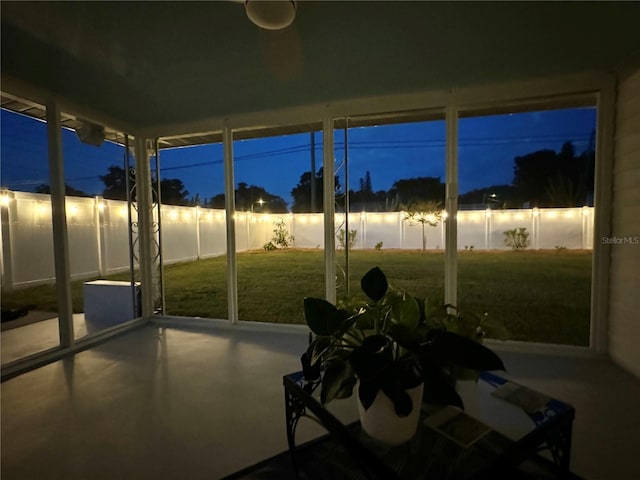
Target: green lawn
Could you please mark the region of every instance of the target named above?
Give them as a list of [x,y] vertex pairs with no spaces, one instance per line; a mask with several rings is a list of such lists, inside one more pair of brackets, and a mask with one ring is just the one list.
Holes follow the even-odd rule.
[[[587,346],[589,334],[591,260],[592,251],[563,251],[491,252],[461,252],[458,258],[458,304],[460,308],[489,314],[505,323],[512,339]],[[303,323],[302,300],[304,296],[324,296],[323,253],[319,250],[279,250],[270,252],[251,252],[238,255],[238,282],[239,316],[241,320],[265,321],[283,323]],[[226,261],[225,256],[165,267],[165,285],[167,313],[176,315],[227,318]],[[435,304],[443,302],[444,253],[414,251],[370,250],[350,252],[350,288],[352,293],[359,293],[359,278],[371,267],[378,266],[385,272],[390,282],[416,295],[429,297]],[[3,294],[2,305],[10,308],[33,303],[37,309],[56,311],[54,286],[42,286]],[[74,311],[82,312],[82,282],[73,282]],[[110,279],[127,279],[128,273],[110,277]],[[338,283],[342,279],[339,268]],[[346,290],[343,285],[339,295]]]

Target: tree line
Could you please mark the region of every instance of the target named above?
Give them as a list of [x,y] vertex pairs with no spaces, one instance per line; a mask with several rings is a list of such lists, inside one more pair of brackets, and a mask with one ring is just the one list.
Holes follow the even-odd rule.
[[[466,208],[572,207],[593,204],[595,161],[593,134],[592,141],[584,152],[577,154],[572,142],[566,141],[558,152],[548,149],[540,150],[514,158],[514,176],[511,184],[495,185],[472,190],[459,196],[459,207]],[[445,184],[440,177],[418,177],[396,180],[388,190],[374,190],[371,175],[368,170],[359,181],[359,188],[346,191],[337,174],[333,180],[337,201],[345,205],[348,197],[350,211],[398,211],[419,203],[445,203]],[[297,213],[323,212],[323,193],[324,171],[321,167],[316,172],[306,171],[301,174],[298,182],[290,192],[293,200],[290,210],[287,202],[280,196],[270,193],[263,187],[240,182],[235,190],[236,209],[240,211],[283,213],[290,211]],[[198,205],[220,209],[225,207],[225,194],[219,193],[210,198],[200,198],[199,194],[192,196],[180,178],[167,178],[160,181],[161,203],[174,205],[193,206]],[[109,166],[106,174],[99,176],[104,185],[102,196],[107,199],[126,200],[126,170],[117,166]],[[67,184],[66,194],[72,196],[92,196]],[[36,193],[50,193],[50,186],[42,184],[35,189]]]

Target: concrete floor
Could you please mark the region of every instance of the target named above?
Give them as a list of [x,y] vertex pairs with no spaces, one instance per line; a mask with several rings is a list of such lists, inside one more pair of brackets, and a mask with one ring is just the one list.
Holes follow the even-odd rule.
[[[49,312],[30,312],[27,316],[15,323],[24,321],[25,325],[21,325],[17,328],[4,329],[0,335],[1,359],[2,365],[25,357],[29,355],[60,346],[58,319],[57,314]],[[73,314],[74,332],[74,338],[78,340],[88,335],[88,329],[83,313]],[[30,317],[35,317],[34,321],[30,321]]]
[[[94,348],[4,382],[1,387],[1,472],[3,480],[48,479],[217,479],[286,449],[282,375],[299,369],[299,357],[307,342],[306,329],[292,326],[243,325],[237,328],[218,321],[215,329],[178,329],[147,325]],[[491,346],[502,356],[511,378],[576,406],[572,469],[590,480],[635,480],[640,478],[640,448],[636,439],[640,430],[640,381],[611,364],[608,360],[575,349],[537,353],[522,352],[520,346]],[[300,442],[322,432],[310,422],[301,424]],[[355,418],[355,402],[340,413],[346,419]]]

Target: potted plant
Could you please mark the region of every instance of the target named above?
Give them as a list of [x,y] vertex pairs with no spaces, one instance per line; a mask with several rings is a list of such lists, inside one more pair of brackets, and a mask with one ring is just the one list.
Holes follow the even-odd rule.
[[[421,401],[443,404],[463,405],[450,380],[449,364],[476,370],[504,369],[502,362],[492,351],[475,341],[428,322],[425,313],[425,301],[414,297],[400,289],[390,286],[384,273],[376,266],[361,278],[361,289],[368,299],[335,306],[324,299],[308,297],[304,299],[305,320],[315,337],[301,358],[306,379],[320,381],[320,400],[325,404],[336,398],[348,398],[356,386],[360,405],[362,426],[371,436],[392,444],[402,443],[412,437],[416,429]],[[389,410],[387,419],[382,419],[379,409]],[[371,408],[375,415],[373,420],[365,417]]]

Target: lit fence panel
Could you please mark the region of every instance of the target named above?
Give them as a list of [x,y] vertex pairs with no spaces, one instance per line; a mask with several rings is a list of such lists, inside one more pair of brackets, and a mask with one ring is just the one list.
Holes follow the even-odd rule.
[[[528,230],[531,249],[593,249],[593,207],[575,208],[459,211],[457,215],[458,249],[509,249],[504,240],[506,230],[522,227]],[[3,223],[3,287],[10,288],[54,281],[54,272],[51,220],[51,205],[49,195],[7,191],[2,202]],[[89,278],[127,270],[129,266],[128,216],[126,202],[95,198],[67,197],[67,224],[70,248],[74,251],[71,261],[72,278]],[[226,252],[225,210],[162,205],[163,260],[166,264],[222,255]],[[294,236],[293,246],[300,248],[324,248],[323,214],[277,214],[237,212],[235,218],[237,251],[261,249],[272,239],[276,221],[283,221],[286,232]],[[380,244],[383,249],[421,249],[423,240],[422,224],[406,222],[402,212],[363,212],[349,214],[349,230],[356,230],[354,249],[371,249]],[[445,225],[441,221],[436,227],[425,225],[426,249],[444,249]],[[345,229],[344,214],[336,214],[336,230]]]
[[[101,223],[99,226],[99,233],[101,236],[101,243],[102,249],[101,256],[102,262],[101,271],[101,275],[119,272],[129,268],[129,234],[127,204],[125,202],[113,200],[99,200],[97,207],[101,216]],[[135,215],[135,210],[132,208],[132,214]]]
[[50,196],[42,194],[25,194],[21,192],[15,192],[13,201],[2,208],[9,208],[9,223],[10,239],[3,238],[2,247],[10,249],[10,256],[3,255],[3,259],[9,257],[13,267],[13,284],[34,284],[55,280],[53,248],[52,240],[51,207]]
[[212,257],[222,255],[226,253],[226,215],[224,210],[204,209],[200,209],[199,222],[199,236],[200,258]]
[[295,240],[295,246],[301,248],[324,248],[324,219],[322,213],[302,213],[293,215],[292,230]]
[[162,221],[161,225],[162,231],[163,262],[170,263],[193,260],[198,258],[196,211],[196,207],[187,207],[168,205],[163,205],[161,209],[162,215]]
[[72,278],[84,278],[99,275],[100,271],[99,258],[99,243],[96,203],[95,198],[73,197],[66,197],[67,230],[70,249],[73,253],[70,257],[70,267],[72,274]]

